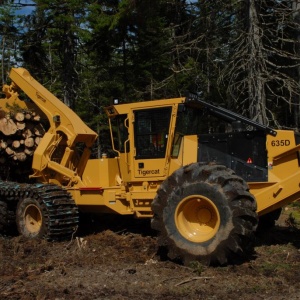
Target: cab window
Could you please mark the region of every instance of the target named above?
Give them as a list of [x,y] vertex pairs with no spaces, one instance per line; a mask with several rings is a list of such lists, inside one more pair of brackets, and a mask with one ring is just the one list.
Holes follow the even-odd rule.
[[[112,119],[112,124],[114,148],[122,153],[127,152],[129,152],[129,143],[125,143],[128,139],[128,122],[127,115],[119,115]],[[125,148],[126,145],[126,150]]]
[[144,110],[135,111],[135,136],[136,158],[164,158],[165,156],[167,141],[168,137],[170,120],[171,114],[171,107],[166,107],[164,108],[160,108]]

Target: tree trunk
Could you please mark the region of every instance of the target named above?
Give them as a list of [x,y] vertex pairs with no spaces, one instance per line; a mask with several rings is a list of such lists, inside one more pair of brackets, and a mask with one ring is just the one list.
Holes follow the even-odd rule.
[[249,0],[249,30],[248,34],[249,44],[249,57],[248,90],[249,98],[250,118],[262,124],[269,124],[266,115],[266,103],[265,90],[264,85],[262,68],[263,68],[263,59],[262,46],[263,48],[261,37],[262,35],[259,23],[255,2],[254,0]]
[[[294,0],[292,6],[293,12],[293,18],[295,22],[296,23],[300,25],[300,12],[299,14],[300,8],[300,1],[298,0]],[[296,105],[295,109],[293,109],[295,126],[299,131],[300,119],[300,105]],[[296,47],[297,55],[300,56],[300,49],[299,45],[300,41],[300,33],[299,26],[297,30],[295,30],[295,40],[299,41],[298,42],[295,46]],[[297,81],[300,86],[300,66],[298,66],[297,69]],[[294,98],[294,103],[296,103],[300,104],[300,97],[299,95],[295,95]]]

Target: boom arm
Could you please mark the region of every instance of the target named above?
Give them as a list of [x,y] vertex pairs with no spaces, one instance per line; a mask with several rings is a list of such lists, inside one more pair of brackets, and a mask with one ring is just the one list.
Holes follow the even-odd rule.
[[[50,127],[35,152],[32,166],[35,171],[34,177],[41,177],[43,181],[48,181],[51,177],[47,176],[48,168],[57,173],[56,180],[60,183],[57,176],[67,178],[67,185],[72,185],[78,182],[79,178],[83,171],[90,155],[90,149],[98,135],[86,125],[73,111],[57,98],[49,91],[33,78],[27,70],[23,68],[12,68],[9,76],[16,86],[26,93],[29,98],[40,108],[47,117],[50,123]],[[75,166],[72,162],[76,144],[81,143],[85,145],[83,153]],[[51,159],[52,155],[59,146],[64,149],[60,162],[56,162]]]

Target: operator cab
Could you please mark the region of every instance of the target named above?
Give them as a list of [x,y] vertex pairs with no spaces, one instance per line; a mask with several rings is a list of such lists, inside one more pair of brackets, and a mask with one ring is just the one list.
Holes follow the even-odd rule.
[[[205,102],[194,96],[190,97],[151,101],[151,106],[144,102],[112,106],[105,110],[110,118],[113,144],[114,149],[124,161],[127,169],[121,173],[130,180],[145,178],[160,178],[168,175],[168,167],[171,159],[176,160],[180,156],[189,155],[186,147],[184,155],[182,151],[184,137],[195,137],[197,142],[188,144],[188,148],[194,148],[192,152],[196,154],[192,160],[205,163],[214,162],[224,165],[232,169],[240,176],[250,182],[258,181],[260,182],[268,180],[266,141],[266,134],[276,135],[276,131],[232,112]],[[181,159],[182,164],[189,163],[189,160]]]

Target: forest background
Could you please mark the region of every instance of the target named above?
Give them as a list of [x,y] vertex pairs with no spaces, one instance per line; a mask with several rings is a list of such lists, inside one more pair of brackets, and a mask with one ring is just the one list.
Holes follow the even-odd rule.
[[[118,0],[96,1],[66,0],[8,1],[2,0],[0,8],[0,71],[2,84],[8,83],[8,73],[11,67],[20,66],[27,68],[35,78],[65,103],[78,113],[85,122],[99,134],[99,144],[105,144],[107,123],[102,108],[110,103],[112,99],[117,98],[122,102],[128,102],[184,96],[187,90],[197,93],[207,102],[212,102],[242,114],[263,124],[283,129],[290,128],[298,131],[300,119],[300,1],[262,0],[201,0],[197,1],[177,0]],[[100,146],[96,148],[97,153],[101,152]],[[24,9],[29,9],[29,13],[24,14]]]

